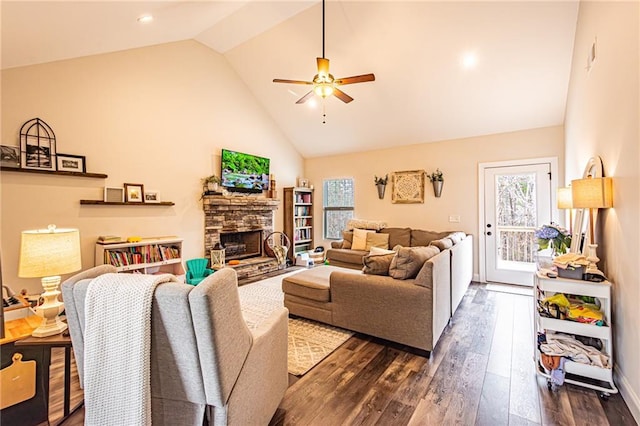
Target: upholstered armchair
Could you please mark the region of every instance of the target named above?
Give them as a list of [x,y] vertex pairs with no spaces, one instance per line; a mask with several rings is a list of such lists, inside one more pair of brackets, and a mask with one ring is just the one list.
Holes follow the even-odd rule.
[[[267,425],[274,414],[288,386],[287,359],[287,340],[288,312],[284,307],[275,311],[258,326],[250,330],[243,319],[237,288],[237,276],[233,269],[225,268],[209,276],[197,286],[173,282],[157,285],[153,296],[151,318],[151,414],[153,425]],[[103,265],[78,274],[63,283],[62,288],[68,322],[81,384],[84,388],[88,372],[84,370],[85,358],[85,299],[88,287],[92,280],[105,273],[115,272],[113,268]]]

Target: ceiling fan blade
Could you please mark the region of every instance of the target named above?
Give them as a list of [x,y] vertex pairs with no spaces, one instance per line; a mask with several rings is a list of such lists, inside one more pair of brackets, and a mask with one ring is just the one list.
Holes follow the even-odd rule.
[[333,91],[333,95],[334,95],[339,99],[346,103],[348,103],[354,100],[354,99],[339,89],[334,87]]
[[314,95],[314,91],[312,90],[307,93],[301,98],[296,102],[296,104],[300,104],[304,103],[310,98]]
[[282,83],[295,84],[308,85],[312,85],[313,83],[311,82],[298,80],[278,79],[273,79],[273,82],[276,83]]
[[317,57],[317,62],[318,74],[323,74],[328,75],[329,73],[329,59]]
[[335,80],[335,84],[344,85],[349,84],[360,83],[364,82],[375,81],[375,77],[374,74],[370,73],[370,74],[361,75],[343,78],[340,78]]

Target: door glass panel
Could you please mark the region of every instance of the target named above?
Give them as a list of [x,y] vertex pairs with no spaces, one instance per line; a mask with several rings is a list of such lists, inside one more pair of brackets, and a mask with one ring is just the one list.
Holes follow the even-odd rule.
[[510,262],[527,263],[535,263],[535,240],[534,235],[537,219],[536,180],[536,173],[522,173],[520,174],[505,174],[496,176],[496,235],[498,244],[497,251],[497,261],[501,266],[506,267],[505,261],[509,263],[509,267],[517,267],[517,265]]

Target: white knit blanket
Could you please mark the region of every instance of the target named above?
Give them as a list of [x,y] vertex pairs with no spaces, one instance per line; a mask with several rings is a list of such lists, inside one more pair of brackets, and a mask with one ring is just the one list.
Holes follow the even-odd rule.
[[151,311],[153,295],[156,286],[162,282],[178,281],[174,275],[159,275],[123,274],[108,273],[96,278],[89,284],[85,301],[84,383],[85,411],[85,424],[90,426],[97,425],[151,425],[150,351],[151,345]]

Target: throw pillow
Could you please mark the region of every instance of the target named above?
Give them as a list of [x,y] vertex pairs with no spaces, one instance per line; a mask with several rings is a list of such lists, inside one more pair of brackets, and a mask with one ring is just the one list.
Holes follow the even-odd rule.
[[370,251],[370,255],[393,254],[395,254],[394,250],[383,249],[378,247],[373,246],[375,247],[371,247]]
[[351,231],[343,231],[342,235],[343,235],[342,249],[351,249],[352,245],[353,237],[353,232]]
[[440,232],[424,230],[415,229],[411,231],[411,247],[424,246],[428,246],[431,241],[441,238],[444,238],[451,233],[448,231]]
[[385,276],[389,275],[389,271],[392,261],[396,254],[395,251],[387,254],[371,255],[365,256],[363,259],[364,266],[363,271],[364,274],[377,275],[381,275]]
[[438,247],[439,251],[443,251],[452,247],[453,246],[453,242],[448,238],[444,238],[440,239],[431,241],[429,245],[432,246]]
[[367,234],[375,231],[370,230],[358,229],[354,229],[353,232],[352,250],[366,250],[366,242]]
[[373,220],[357,219],[350,219],[347,223],[346,228],[347,230],[358,229],[366,229],[373,230],[377,231],[386,227],[387,226],[386,222],[382,221]]
[[436,246],[427,246],[425,247],[404,247],[399,249],[390,266],[389,275],[396,279],[402,280],[415,278],[422,267],[425,261],[438,254],[440,251]]
[[455,232],[450,234],[446,237],[448,238],[452,241],[454,245],[460,243],[466,236],[467,235],[463,232]]
[[411,228],[384,228],[379,232],[389,234],[389,247],[394,247],[397,245],[410,246],[411,240]]
[[372,247],[376,247],[384,249],[388,249],[389,245],[389,234],[383,234],[371,232],[366,235],[366,243],[365,250],[371,250]]

